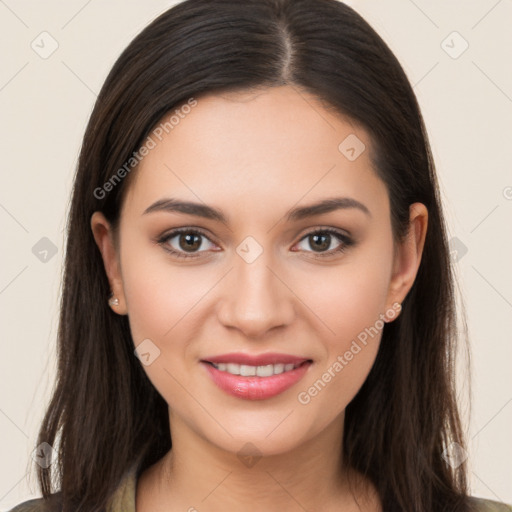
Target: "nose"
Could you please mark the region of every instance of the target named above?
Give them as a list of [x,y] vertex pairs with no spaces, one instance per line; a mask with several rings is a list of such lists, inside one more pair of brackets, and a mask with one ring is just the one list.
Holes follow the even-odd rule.
[[217,310],[218,319],[225,327],[237,329],[248,339],[261,339],[269,330],[290,325],[295,315],[294,301],[295,297],[290,285],[269,256],[270,251],[265,251],[254,261],[249,263],[237,255],[234,259],[234,268],[224,281]]

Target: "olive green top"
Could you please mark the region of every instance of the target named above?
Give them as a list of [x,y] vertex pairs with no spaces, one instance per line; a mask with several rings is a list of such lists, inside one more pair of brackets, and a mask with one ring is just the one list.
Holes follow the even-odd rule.
[[[120,484],[111,498],[105,512],[136,512],[135,503],[136,485],[138,474],[137,467],[133,466],[125,475]],[[45,503],[42,497],[23,502],[9,512],[56,512],[60,511],[58,499],[59,493],[54,494],[55,500]],[[475,507],[473,512],[512,512],[512,506],[497,502],[478,498],[472,498]]]

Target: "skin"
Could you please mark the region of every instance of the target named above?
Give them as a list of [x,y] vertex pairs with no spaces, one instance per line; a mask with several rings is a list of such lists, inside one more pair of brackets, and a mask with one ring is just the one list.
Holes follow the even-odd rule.
[[[204,96],[185,118],[151,150],[138,166],[121,211],[119,247],[114,242],[110,226],[101,212],[94,212],[90,224],[118,305],[111,308],[119,315],[128,315],[135,347],[147,337],[160,349],[160,355],[143,369],[168,404],[173,447],[167,455],[142,474],[137,483],[137,511],[201,510],[303,511],[358,510],[382,510],[370,483],[343,466],[341,447],[345,409],[364,382],[375,359],[381,336],[380,330],[307,405],[296,398],[323,375],[364,329],[372,326],[397,303],[401,303],[413,285],[421,259],[429,215],[423,204],[410,205],[410,233],[402,245],[393,245],[388,190],[372,169],[369,153],[371,141],[366,131],[322,106],[315,97],[288,86],[257,91]],[[199,360],[229,352],[263,353],[277,352],[310,358],[314,362],[302,380],[282,394],[267,400],[245,400],[228,395],[214,385]],[[206,235],[192,260],[172,256],[154,239],[178,227],[202,228]],[[228,218],[227,224],[182,213],[158,212],[142,214],[148,206],[165,196],[199,202],[219,208]],[[372,216],[354,208],[342,209],[293,222],[285,221],[287,210],[335,196],[351,197],[366,205]],[[333,235],[322,250],[306,235],[325,226],[335,228],[357,242],[342,252],[326,257],[317,256],[344,244]],[[254,238],[264,251],[251,264],[247,263],[235,250],[248,235]],[[337,147],[349,134],[355,134],[367,148],[352,162]],[[236,455],[248,442],[255,446],[261,458],[249,468]],[[186,253],[177,235],[166,245]],[[348,476],[361,485],[348,489]]]

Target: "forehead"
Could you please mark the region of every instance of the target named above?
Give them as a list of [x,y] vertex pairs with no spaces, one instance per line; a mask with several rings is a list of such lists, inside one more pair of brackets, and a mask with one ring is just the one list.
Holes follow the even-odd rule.
[[370,140],[368,134],[359,126],[324,106],[316,97],[290,86],[282,86],[258,91],[215,94],[198,97],[195,106],[166,115],[150,136],[155,145],[142,160],[135,172],[135,178],[128,191],[126,203],[141,214],[150,203],[167,195],[236,207],[251,208],[254,213],[256,206],[274,208],[285,203],[295,204],[303,198],[306,203],[327,195],[343,195],[374,202],[386,192],[383,184],[373,170],[370,158]]

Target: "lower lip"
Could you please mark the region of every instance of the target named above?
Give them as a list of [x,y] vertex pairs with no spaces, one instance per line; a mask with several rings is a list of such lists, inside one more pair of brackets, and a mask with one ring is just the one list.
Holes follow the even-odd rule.
[[264,400],[276,396],[290,388],[302,378],[308,370],[312,363],[309,361],[294,369],[280,374],[267,377],[259,377],[255,376],[245,377],[238,375],[233,375],[227,372],[218,370],[209,363],[201,362],[206,368],[214,382],[219,388],[231,395],[240,398],[248,400]]

